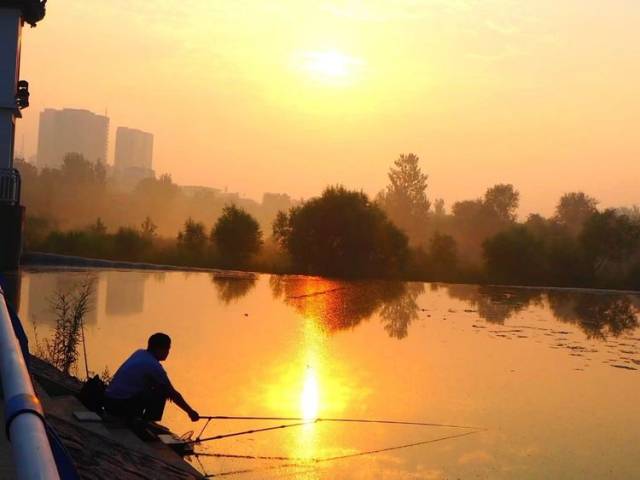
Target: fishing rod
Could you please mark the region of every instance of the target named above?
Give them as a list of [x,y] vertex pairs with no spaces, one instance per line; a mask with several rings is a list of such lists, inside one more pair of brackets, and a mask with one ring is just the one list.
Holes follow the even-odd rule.
[[307,421],[299,423],[291,424],[287,424],[264,428],[248,430],[244,431],[218,435],[209,437],[202,438],[201,439],[199,435],[196,439],[185,442],[187,444],[196,444],[208,441],[218,440],[226,438],[256,433],[288,428],[312,424],[316,421]]
[[486,429],[478,429],[474,431],[451,435],[405,444],[359,452],[325,457],[313,457],[306,459],[301,462],[297,459],[292,458],[293,462],[259,468],[251,468],[221,472],[214,475],[205,475],[205,478],[210,478],[243,474],[250,473],[255,473],[260,471],[277,470],[291,468],[307,468],[330,462],[365,456],[430,444],[461,438],[483,432]]
[[251,455],[246,455],[226,453],[206,452],[199,452],[193,454],[195,455],[204,457],[221,458],[243,459],[256,460],[267,460],[290,461],[296,461],[300,462],[309,461],[309,458],[301,457],[279,456]]
[[[195,456],[230,457],[253,459],[265,459],[287,461],[291,462],[272,467],[268,467],[267,470],[284,468],[299,467],[307,468],[311,465],[357,457],[433,443],[467,436],[485,431],[487,429],[472,426],[424,422],[417,422],[386,420],[368,419],[334,418],[318,418],[310,420],[299,417],[236,416],[228,416],[218,415],[216,416],[200,416],[201,419],[206,421],[197,438],[185,443],[194,444],[243,435],[314,424],[320,422],[368,423],[457,428],[471,430],[466,432],[418,442],[379,449],[321,458],[311,458],[307,459],[287,457],[269,456],[256,456],[244,455],[195,453]],[[269,427],[225,434],[209,437],[201,438],[206,428],[212,420],[253,420],[276,421],[291,421],[298,422]],[[205,479],[217,476],[234,475],[259,471],[253,468],[219,473],[215,475],[205,475]]]
[[[402,425],[455,428],[465,429],[475,431],[481,430],[481,428],[471,426],[437,423],[417,422],[386,420],[364,419],[338,418],[325,418],[307,419],[300,417],[283,417],[249,416],[200,416],[201,419],[206,421],[198,436],[193,440],[185,442],[187,444],[197,444],[232,437],[276,430],[314,424],[322,422],[365,423]],[[212,420],[253,420],[276,421],[293,421],[298,423],[278,425],[276,426],[217,435],[203,438],[201,438],[206,428]]]
[[480,427],[452,424],[418,422],[389,420],[371,419],[335,418],[327,418],[319,417],[314,419],[310,419],[301,417],[278,417],[256,416],[225,416],[219,415],[217,416],[200,416],[200,419],[209,421],[214,420],[253,420],[276,421],[303,421],[307,423],[332,422],[353,423],[366,423],[385,424],[406,425],[419,426],[440,427],[457,428],[475,430],[480,430]]

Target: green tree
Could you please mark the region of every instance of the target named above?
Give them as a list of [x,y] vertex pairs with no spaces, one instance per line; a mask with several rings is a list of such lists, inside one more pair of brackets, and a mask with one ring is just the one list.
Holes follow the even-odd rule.
[[217,248],[218,252],[222,258],[224,263],[230,265],[245,265],[251,256],[255,255],[259,251],[262,244],[262,234],[258,222],[252,216],[242,209],[234,205],[224,207],[222,214],[218,219],[211,232],[210,238]]
[[156,236],[157,229],[157,225],[153,222],[149,216],[147,216],[141,225],[141,233],[144,238],[151,240]]
[[466,200],[455,202],[452,207],[452,214],[457,221],[461,223],[476,223],[478,219],[482,219],[484,212],[484,205],[481,199],[475,200]]
[[597,212],[597,200],[582,192],[571,192],[563,195],[560,199],[555,211],[554,221],[567,228],[573,234],[578,234],[582,228],[585,221],[595,213]]
[[502,222],[509,223],[515,221],[520,197],[519,192],[510,184],[497,184],[486,191],[484,199],[484,207],[497,219]]
[[428,253],[429,267],[434,278],[442,280],[450,280],[454,278],[457,271],[458,263],[458,257],[457,244],[455,240],[452,236],[436,232],[432,237],[429,243],[429,249]]
[[417,243],[421,241],[422,233],[424,229],[430,207],[430,202],[427,197],[428,175],[424,174],[419,165],[420,158],[411,152],[410,154],[401,154],[390,169],[388,174],[389,184],[385,190],[379,194],[377,201],[392,221],[410,236],[411,240]]
[[183,230],[178,233],[177,240],[180,247],[194,254],[202,253],[207,243],[207,238],[205,232],[205,227],[203,223],[194,221],[190,216],[185,222]]
[[550,228],[549,221],[540,214],[534,213],[535,214],[530,214],[524,224],[530,232],[534,234],[539,236],[547,234]]
[[488,239],[483,244],[484,255],[489,281],[510,284],[539,284],[544,279],[545,255],[543,242],[538,239],[523,226],[515,226]]
[[64,183],[74,186],[93,185],[99,185],[104,186],[106,178],[106,171],[101,163],[94,163],[87,160],[80,153],[69,153],[65,155],[61,169],[61,173]]
[[395,275],[404,269],[408,255],[408,243],[406,235],[391,223],[381,209],[370,201],[364,193],[346,190],[343,186],[327,188],[319,198],[315,198],[291,209],[285,220],[281,215],[278,230],[282,243],[290,254],[296,267],[304,272],[338,276],[382,276]]
[[97,236],[101,236],[106,235],[107,231],[107,227],[106,226],[100,217],[98,217],[95,223],[91,225],[87,228],[88,232],[92,234]]
[[625,207],[617,208],[616,210],[618,214],[625,215],[632,221],[636,223],[640,224],[640,207],[637,205],[633,205],[629,207]]
[[278,211],[275,219],[272,225],[272,236],[277,243],[282,247],[286,247],[286,240],[290,237],[291,233],[291,229],[290,224],[289,217],[286,212]]
[[482,242],[486,239],[500,230],[500,226],[488,216],[482,199],[456,201],[452,206],[451,228],[451,232],[456,240],[461,250],[467,258],[478,262],[482,256]]
[[593,213],[590,218],[586,220],[579,238],[587,257],[597,273],[607,262],[621,264],[640,248],[640,225],[631,221],[626,215],[621,215],[611,208],[602,212]]
[[26,216],[24,228],[24,250],[35,250],[42,249],[45,240],[50,233],[57,228],[57,227],[51,218],[31,215]]
[[135,260],[140,260],[148,250],[150,246],[150,240],[144,237],[140,232],[133,228],[127,227],[120,227],[114,236],[114,250],[117,257],[119,258]]
[[593,277],[584,257],[582,249],[575,236],[569,233],[565,227],[552,220],[548,220],[538,214],[530,214],[524,225],[528,231],[544,245],[544,249],[546,272],[546,284],[558,286],[577,286],[588,285]]

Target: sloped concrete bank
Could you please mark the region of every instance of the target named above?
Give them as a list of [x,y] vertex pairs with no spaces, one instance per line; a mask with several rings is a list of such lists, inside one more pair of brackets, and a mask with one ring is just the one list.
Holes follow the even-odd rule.
[[47,419],[57,432],[62,442],[72,458],[82,479],[103,479],[107,480],[122,479],[202,479],[202,475],[185,460],[159,440],[143,441],[118,421],[81,422],[74,416],[74,412],[86,412],[87,410],[76,397],[82,385],[78,379],[64,374],[49,364],[36,357],[31,356],[29,363],[34,385],[43,405]]

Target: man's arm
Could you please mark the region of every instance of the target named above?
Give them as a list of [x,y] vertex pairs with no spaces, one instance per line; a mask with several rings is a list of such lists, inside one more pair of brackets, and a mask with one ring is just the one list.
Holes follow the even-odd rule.
[[199,420],[199,414],[188,404],[184,398],[173,386],[164,368],[158,363],[156,368],[153,373],[153,380],[156,384],[161,385],[168,399],[172,401],[180,408],[187,413],[191,420],[195,422],[195,421]]
[[177,406],[187,413],[191,420],[195,422],[195,421],[199,420],[199,414],[189,405],[181,394],[171,385],[169,385],[169,399],[173,401]]

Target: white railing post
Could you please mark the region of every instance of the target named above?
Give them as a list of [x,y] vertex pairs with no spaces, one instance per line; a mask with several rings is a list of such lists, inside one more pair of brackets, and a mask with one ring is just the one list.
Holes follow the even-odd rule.
[[4,397],[5,431],[10,440],[16,473],[19,480],[59,480],[59,475],[46,432],[41,404],[36,396],[20,345],[15,333],[5,301],[4,294],[0,288],[0,376]]

